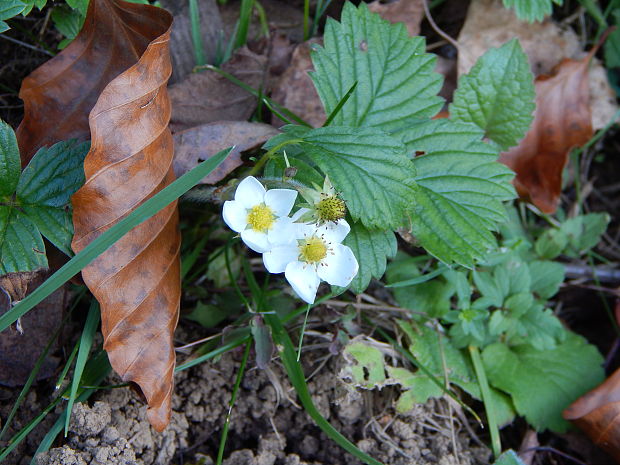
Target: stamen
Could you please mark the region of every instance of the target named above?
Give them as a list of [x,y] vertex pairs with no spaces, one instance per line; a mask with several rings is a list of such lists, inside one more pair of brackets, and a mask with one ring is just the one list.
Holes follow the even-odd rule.
[[300,257],[300,261],[310,264],[315,264],[320,263],[327,255],[329,249],[321,237],[313,236],[304,240],[300,241],[299,245]]
[[247,216],[247,223],[251,228],[252,230],[263,233],[270,229],[275,221],[276,218],[271,208],[262,203],[251,208]]

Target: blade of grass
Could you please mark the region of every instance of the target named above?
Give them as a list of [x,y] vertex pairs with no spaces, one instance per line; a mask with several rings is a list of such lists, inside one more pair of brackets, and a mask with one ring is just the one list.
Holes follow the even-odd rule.
[[287,122],[294,121],[299,124],[308,127],[313,127],[296,114],[275,102],[257,90],[248,85],[231,74],[217,67],[210,65],[205,65],[200,69],[208,69],[214,71],[223,76],[235,84],[248,92],[257,98],[262,98],[263,102],[282,120]]
[[92,345],[95,333],[97,329],[100,319],[100,315],[99,304],[94,298],[91,304],[80,340],[79,348],[67,407],[67,412],[65,426],[65,437],[67,437],[72,408],[77,397],[78,389],[82,376]]
[[55,389],[58,390],[60,389],[69,370],[73,363],[74,358],[77,354],[80,344],[80,340],[77,340],[65,365],[60,375],[59,376],[55,385]]
[[247,332],[241,336],[221,346],[214,350],[194,359],[188,361],[180,365],[175,368],[175,372],[182,371],[188,369],[205,361],[213,358],[224,353],[233,349],[243,344],[246,340],[249,334],[249,328],[247,328]]
[[220,440],[217,458],[216,465],[221,465],[223,457],[228,434],[233,407],[234,407],[247,362],[251,346],[251,338],[246,338],[244,354],[240,364],[229,404],[229,408],[227,413]]
[[330,114],[327,119],[323,125],[324,128],[329,125],[337,115],[348,100],[358,85],[358,81],[355,81],[353,84],[334,109]]
[[382,464],[359,449],[330,424],[320,413],[314,404],[309,392],[301,365],[296,359],[296,353],[295,348],[284,328],[277,314],[272,314],[264,313],[263,315],[267,324],[271,327],[273,337],[290,380],[293,385],[302,404],[305,410],[326,435],[336,442],[342,448],[366,464],[375,465],[380,465]]
[[235,48],[241,47],[246,44],[249,29],[249,25],[251,20],[251,14],[253,6],[253,0],[242,0],[240,9],[239,24],[236,36],[235,43]]
[[501,443],[499,433],[499,428],[496,420],[495,411],[493,407],[490,389],[482,361],[480,355],[479,348],[470,345],[468,348],[480,388],[487,418],[487,422],[491,437],[491,443],[494,456],[497,460],[501,453]]
[[320,19],[324,15],[332,0],[318,0],[313,21],[312,31],[310,37],[317,35]]
[[310,9],[310,0],[304,0],[303,21],[303,40],[305,41],[309,39],[310,37],[309,23]]
[[[28,435],[56,406],[63,398],[62,394],[56,398],[38,415],[8,441],[8,446],[1,451],[0,455],[0,462],[6,458]],[[91,384],[99,384],[107,374],[111,368],[107,359],[107,355],[104,351],[100,351],[97,355],[90,360],[85,369],[83,379],[94,382]],[[91,390],[80,389],[80,393],[77,399],[78,402],[83,402],[95,391]],[[64,424],[64,418],[61,426],[56,435],[61,431]],[[51,445],[56,436],[49,441]],[[69,387],[64,390],[63,394],[67,392]],[[38,449],[37,453],[43,451]]]
[[166,206],[182,195],[195,185],[205,176],[212,172],[228,155],[232,148],[222,151],[200,164],[146,201],[132,212],[94,240],[64,265],[33,292],[0,317],[0,332],[5,329],[39,303],[86,266],[119,239],[136,226],[151,217]]
[[196,65],[199,66],[203,66],[206,62],[203,43],[201,33],[201,29],[199,12],[197,0],[189,0],[189,10],[191,33],[194,56]]
[[196,262],[210,237],[210,234],[205,234],[197,244],[196,244],[191,253],[182,257],[181,266],[181,280],[183,280],[187,274],[191,269]]

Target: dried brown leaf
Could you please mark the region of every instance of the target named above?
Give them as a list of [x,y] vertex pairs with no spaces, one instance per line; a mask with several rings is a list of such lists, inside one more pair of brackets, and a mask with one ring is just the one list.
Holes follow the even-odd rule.
[[398,0],[387,2],[383,2],[376,0],[367,5],[370,11],[380,14],[382,18],[393,23],[404,23],[410,36],[415,36],[419,34],[420,30],[420,24],[424,16],[423,0]]
[[620,464],[620,368],[601,385],[579,398],[563,412],[564,418],[571,421],[589,436],[593,442],[610,454]]
[[[312,39],[298,45],[293,52],[291,62],[288,68],[282,75],[274,87],[273,100],[295,113],[315,128],[321,126],[327,118],[320,99],[308,72],[314,70],[310,55],[312,45],[316,43],[321,44],[321,39]],[[285,124],[275,114],[272,119],[272,124],[277,127]]]
[[[91,0],[84,28],[73,43],[64,51],[35,71],[25,82],[21,94],[26,100],[26,116],[20,128],[20,142],[25,153],[30,154],[39,146],[70,137],[92,138],[91,149],[85,161],[86,184],[73,196],[75,234],[72,248],[77,252],[175,178],[172,168],[173,144],[168,125],[170,106],[166,86],[171,71],[168,48],[171,17],[164,9],[114,0]],[[176,205],[172,205],[134,229],[83,270],[83,278],[101,305],[104,345],[114,369],[127,381],[136,381],[149,402],[148,418],[156,429],[162,430],[169,421],[175,359],[172,336],[178,317],[180,287],[178,250],[180,242]]]
[[[172,131],[176,132],[206,123],[224,120],[247,120],[251,115],[256,107],[256,98],[215,71],[206,70],[201,72],[192,74],[179,83],[170,86],[169,92],[172,105],[172,115],[170,123]],[[231,74],[253,88],[257,89],[261,87],[265,76],[267,61],[266,57],[258,55],[244,47],[237,50],[230,60],[222,66],[223,70]]]
[[138,60],[152,38],[157,36],[161,30],[166,28],[167,14],[153,13],[153,8],[146,8],[142,5],[107,0],[93,2],[81,32],[67,48],[33,72],[23,80],[19,95],[24,102],[24,118],[17,131],[17,138],[24,167],[40,147],[51,145],[57,141],[75,138],[86,141],[90,136],[88,116],[105,85]]
[[202,184],[213,184],[221,180],[236,168],[242,164],[241,153],[259,146],[280,132],[268,124],[237,121],[222,121],[194,127],[174,134],[175,155],[174,164],[175,175],[180,176],[194,168],[199,162],[207,159],[224,149],[234,146],[233,152],[213,172],[202,180]]

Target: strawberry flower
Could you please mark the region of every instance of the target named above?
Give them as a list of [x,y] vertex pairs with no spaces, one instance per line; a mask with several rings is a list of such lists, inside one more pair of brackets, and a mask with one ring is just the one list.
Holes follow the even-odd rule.
[[346,221],[342,219],[335,222],[326,223],[320,226],[316,225],[300,224],[296,225],[295,241],[275,246],[263,254],[263,259],[265,266],[270,273],[285,273],[285,277],[299,297],[307,303],[314,303],[319,285],[322,280],[332,285],[347,287],[358,272],[358,263],[351,249],[340,243],[350,231],[350,227]]
[[230,228],[240,234],[241,238],[248,247],[257,252],[261,253],[269,251],[273,245],[284,244],[291,241],[295,236],[296,226],[288,215],[291,211],[297,196],[297,191],[289,189],[273,189],[267,190],[256,178],[249,176],[240,183],[235,192],[234,200],[225,202],[223,209],[223,219]]

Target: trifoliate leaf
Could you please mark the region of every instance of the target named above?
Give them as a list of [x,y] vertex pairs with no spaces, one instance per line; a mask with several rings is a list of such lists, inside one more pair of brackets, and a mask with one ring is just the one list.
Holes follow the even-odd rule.
[[536,241],[534,247],[536,254],[542,258],[552,260],[561,254],[568,244],[569,239],[568,234],[561,229],[554,228],[545,230]]
[[37,228],[29,218],[11,206],[1,206],[0,207],[0,275],[12,272],[27,271],[33,271],[40,268],[46,268],[48,264],[45,253],[45,247],[40,233]]
[[25,215],[32,221],[46,238],[67,255],[72,255],[70,244],[73,233],[73,227],[69,203],[71,195],[84,183],[83,161],[89,148],[89,143],[78,143],[74,141],[58,142],[50,147],[41,148],[34,156],[29,164],[22,172],[16,191],[17,202]]
[[[440,275],[430,280],[409,286],[395,287],[392,291],[396,300],[401,307],[420,312],[424,312],[433,317],[440,317],[450,310],[451,298],[455,292],[455,285]],[[396,259],[389,264],[386,275],[388,284],[403,282],[411,278],[429,275],[432,271],[422,275],[418,268],[416,259],[399,251]]]
[[561,412],[574,400],[600,383],[604,378],[604,372],[602,368],[603,358],[595,347],[589,344],[580,336],[566,332],[566,339],[551,350],[537,350],[528,345],[519,346],[511,348],[501,343],[495,343],[485,348],[482,355],[485,368],[490,383],[497,388],[511,395],[517,412],[525,416],[528,422],[539,431],[549,429],[558,432],[565,432],[569,425],[562,417]]
[[542,21],[544,18],[552,13],[552,2],[558,5],[562,5],[563,0],[503,0],[503,3],[506,8],[513,8],[515,11],[518,18],[529,22]]
[[316,71],[311,75],[327,114],[331,113],[354,83],[358,83],[355,90],[333,121],[334,125],[375,127],[391,132],[407,127],[417,120],[431,117],[439,111],[444,101],[436,95],[441,87],[442,77],[434,71],[436,57],[425,52],[425,41],[420,37],[410,38],[403,24],[392,25],[377,14],[370,12],[364,2],[358,7],[346,2],[342,11],[340,23],[328,17],[324,37],[324,48],[318,47],[311,57]]
[[383,275],[385,271],[387,258],[393,257],[396,253],[397,249],[397,243],[393,232],[389,231],[373,229],[367,229],[361,222],[356,222],[351,225],[351,230],[343,242],[346,245],[351,248],[358,261],[359,267],[358,273],[351,283],[351,290],[356,293],[361,293],[367,288],[372,278],[380,279]]
[[610,219],[609,213],[590,213],[585,215],[580,215],[569,219],[562,224],[561,230],[568,235],[569,242],[568,246],[564,252],[567,255],[575,257],[585,253],[597,245],[606,229]]
[[21,170],[20,156],[15,134],[12,128],[4,121],[0,120],[0,203],[3,197],[13,195],[18,182]]
[[514,189],[510,183],[514,173],[497,161],[497,150],[481,141],[482,133],[475,125],[445,120],[434,120],[415,125],[401,134],[408,149],[425,154],[414,158],[413,162],[417,169],[416,179],[418,186],[412,218],[412,231],[429,253],[446,262],[455,262],[470,267],[497,244],[491,230],[495,229],[498,222],[505,220],[505,210],[501,202],[515,197]]
[[64,35],[69,42],[76,37],[82,27],[85,17],[85,16],[80,13],[79,10],[70,8],[66,5],[58,5],[52,11],[51,18],[59,32]]
[[555,295],[564,279],[564,267],[561,263],[548,261],[532,261],[528,263],[531,279],[530,291],[537,295],[540,299],[547,300]]
[[377,129],[329,126],[308,131],[303,137],[301,145],[306,155],[316,163],[324,173],[328,175],[336,190],[340,192],[353,219],[361,222],[368,228],[394,229],[403,224],[406,213],[411,208],[416,196],[415,173],[414,164],[406,157],[403,145],[396,139]]
[[455,92],[453,101],[449,109],[451,117],[454,121],[474,123],[484,131],[485,136],[497,144],[504,150],[516,145],[524,136],[533,121],[535,92],[532,73],[526,56],[517,40],[513,39],[500,47],[490,49],[478,60],[469,73],[460,78],[458,88]]

